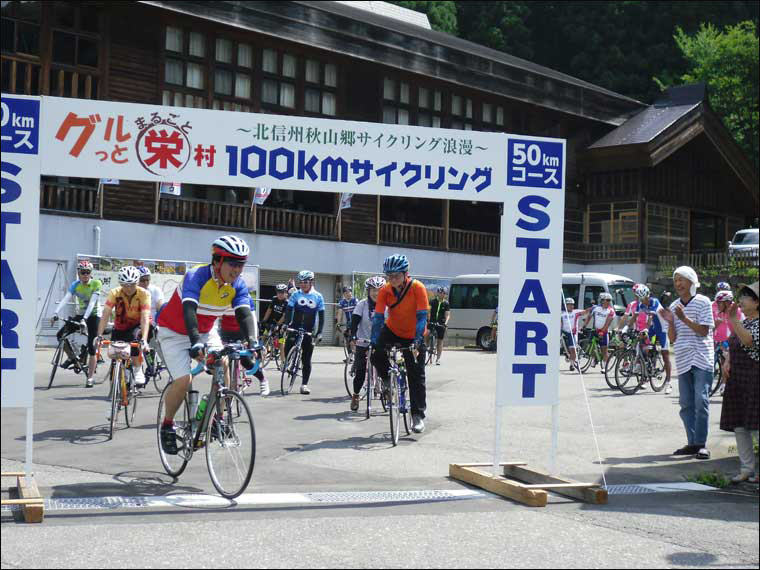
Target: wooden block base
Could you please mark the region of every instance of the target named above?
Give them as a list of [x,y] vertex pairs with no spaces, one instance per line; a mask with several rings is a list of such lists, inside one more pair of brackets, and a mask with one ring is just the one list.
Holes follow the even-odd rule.
[[529,506],[545,507],[547,503],[548,491],[594,504],[607,504],[607,491],[592,483],[583,483],[567,479],[551,476],[541,471],[528,468],[524,462],[508,462],[498,464],[503,468],[504,476],[496,476],[482,469],[494,465],[487,463],[472,463],[450,464],[448,473],[451,477]]
[[18,493],[19,499],[2,500],[2,505],[21,505],[22,510],[25,522],[32,523],[38,523],[43,521],[44,515],[44,510],[43,499],[40,494],[38,488],[34,479],[26,477],[25,473],[21,472],[9,472],[7,473],[1,473],[2,477],[12,477],[16,478],[16,488]]

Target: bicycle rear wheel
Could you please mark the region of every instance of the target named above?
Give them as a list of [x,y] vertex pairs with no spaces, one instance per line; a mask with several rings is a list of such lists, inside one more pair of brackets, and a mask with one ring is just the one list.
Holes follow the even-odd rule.
[[406,435],[411,435],[411,408],[408,387],[408,377],[403,379],[402,385],[400,386],[399,395],[400,410],[403,417],[404,426]]
[[166,395],[172,385],[171,381],[164,388],[159,401],[157,415],[157,438],[160,460],[167,474],[177,478],[184,470],[193,453],[193,442],[194,432],[192,425],[187,397],[184,398],[174,418],[174,426],[178,451],[176,455],[166,454],[161,445],[161,437],[160,433],[165,417],[165,409]]
[[662,391],[666,383],[666,377],[664,367],[664,360],[661,352],[657,351],[653,364],[653,369],[649,379],[651,388],[654,392],[658,392]]
[[350,360],[344,364],[344,385],[347,393],[349,397],[353,397],[353,384],[355,376],[355,370],[354,363],[351,358]]
[[431,364],[435,355],[437,348],[437,340],[435,334],[430,334],[428,337],[428,343],[426,365]]
[[51,362],[52,368],[50,375],[48,387],[47,388],[48,390],[52,387],[53,381],[60,363],[63,351],[63,346],[64,340],[62,339],[59,343],[54,353],[53,358]]
[[593,348],[592,341],[587,339],[586,340],[579,342],[577,353],[577,359],[580,370],[584,373],[588,370],[591,365],[593,359],[591,353]]
[[285,365],[282,370],[281,377],[281,394],[284,396],[288,395],[292,389],[297,379],[300,366],[300,350],[298,347],[294,346],[288,354]]
[[390,433],[393,446],[398,445],[400,422],[399,391],[397,375],[395,372],[390,374],[390,401],[386,402],[390,421]]
[[[233,499],[244,492],[251,478],[255,462],[256,444],[253,416],[244,398],[235,391],[225,391],[216,401],[206,433],[206,456],[208,469],[212,482],[219,493],[226,498]],[[235,417],[233,410],[240,408],[240,417]]]
[[723,358],[719,356],[716,358],[714,363],[713,378],[710,390],[708,395],[713,396],[718,391],[721,385],[722,381],[722,372]]

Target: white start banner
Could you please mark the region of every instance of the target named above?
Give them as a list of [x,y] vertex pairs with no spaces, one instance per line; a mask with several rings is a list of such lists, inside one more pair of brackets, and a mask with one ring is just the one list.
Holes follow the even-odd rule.
[[0,401],[3,407],[32,408],[34,396],[35,336],[37,309],[37,289],[40,183],[40,98],[2,94],[2,223],[0,227],[2,234],[2,294],[1,325],[2,351],[1,392]]

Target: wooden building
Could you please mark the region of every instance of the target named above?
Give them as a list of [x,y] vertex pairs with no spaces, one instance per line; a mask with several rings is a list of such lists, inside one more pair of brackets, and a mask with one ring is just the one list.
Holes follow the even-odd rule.
[[[635,265],[652,267],[660,258],[700,250],[721,250],[734,231],[758,216],[758,175],[709,106],[705,90],[698,86],[671,90],[651,106],[550,69],[430,29],[424,16],[378,2],[207,2],[182,0],[135,2],[4,2],[2,10],[2,91],[215,109],[272,113],[559,137],[568,139],[565,260],[574,267]],[[153,183],[125,182],[99,190],[96,180],[66,178],[44,179],[40,205],[42,213],[166,225],[200,226],[364,244],[397,244],[429,250],[496,256],[498,251],[499,212],[487,204],[358,195],[337,221],[338,195],[276,189],[264,207],[252,205],[250,189],[184,185],[181,196],[161,195]]]

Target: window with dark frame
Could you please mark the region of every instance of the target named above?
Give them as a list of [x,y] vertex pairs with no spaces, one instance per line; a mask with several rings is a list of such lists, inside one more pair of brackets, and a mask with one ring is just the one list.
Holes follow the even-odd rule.
[[212,109],[219,109],[248,112],[252,111],[253,92],[254,54],[252,44],[234,41],[228,38],[218,37],[215,40],[215,47],[213,63],[214,69],[214,81],[213,85],[214,97],[212,105]]
[[162,91],[162,104],[169,106],[207,108],[206,94],[207,80],[207,61],[209,50],[206,36],[199,32],[189,31],[173,26],[165,26],[165,42],[164,85]]
[[273,110],[291,110],[296,108],[296,92],[295,83],[297,75],[297,58],[291,54],[268,48],[263,48],[262,53],[262,68],[263,76],[261,86],[261,100],[262,108]]
[[322,62],[309,57],[305,61],[304,74],[305,83],[304,98],[304,111],[308,114],[317,114],[329,116],[337,116],[337,87],[338,81],[336,64]]

